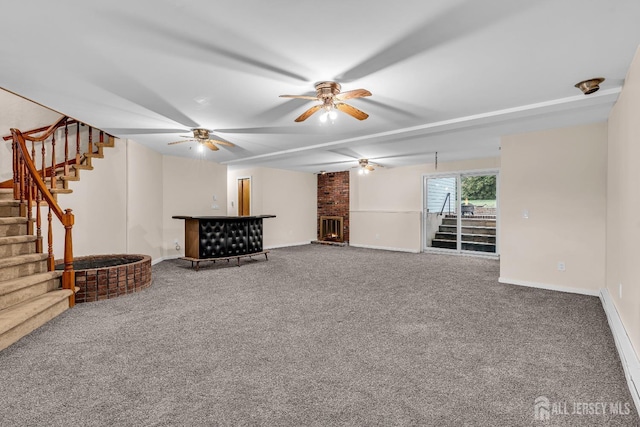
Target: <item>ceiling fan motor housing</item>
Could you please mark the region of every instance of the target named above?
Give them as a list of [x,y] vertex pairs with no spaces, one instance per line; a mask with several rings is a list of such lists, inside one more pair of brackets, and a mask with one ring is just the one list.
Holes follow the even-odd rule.
[[336,82],[318,82],[315,86],[317,93],[317,97],[320,99],[328,99],[332,98],[340,93],[341,89],[341,85]]
[[195,128],[197,129],[193,129],[193,133],[194,137],[195,138],[199,140],[208,140],[209,138],[209,130],[200,128]]

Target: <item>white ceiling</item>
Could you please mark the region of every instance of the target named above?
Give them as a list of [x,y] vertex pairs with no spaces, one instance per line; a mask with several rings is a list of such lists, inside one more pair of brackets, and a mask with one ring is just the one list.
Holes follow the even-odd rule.
[[[375,0],[326,0],[322,2],[283,0],[138,0],[134,1],[38,0],[17,2],[6,0],[1,3],[3,22],[0,28],[1,87],[124,138],[130,138],[167,155],[198,156],[195,142],[168,146],[197,126],[215,130],[217,135],[238,145],[205,154],[207,159],[237,167],[258,165],[311,172],[344,170],[357,164],[357,158],[371,158],[387,167],[432,162],[436,151],[440,161],[498,156],[500,135],[550,128],[605,121],[623,83],[627,69],[640,42],[640,0],[405,0],[398,2]],[[279,98],[280,94],[314,94],[314,82],[337,80],[344,91],[361,88],[371,90],[372,97],[347,101],[371,116],[361,122],[341,112],[335,123],[321,125],[317,113],[301,124],[293,119],[313,105],[313,101]],[[600,91],[586,97],[573,85],[581,80],[601,76],[606,78]]]

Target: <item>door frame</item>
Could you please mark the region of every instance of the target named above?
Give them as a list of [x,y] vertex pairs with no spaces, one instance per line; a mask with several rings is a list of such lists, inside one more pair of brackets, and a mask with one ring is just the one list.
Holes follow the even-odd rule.
[[[459,171],[438,172],[422,174],[421,179],[421,200],[422,204],[421,227],[421,240],[422,252],[440,253],[497,258],[500,254],[500,202],[499,198],[500,188],[500,176],[499,169],[493,168],[488,169],[478,169]],[[460,210],[460,205],[462,201],[462,178],[466,176],[482,176],[485,175],[496,175],[496,253],[491,253],[462,250],[461,245],[462,224]],[[456,239],[457,245],[457,249],[448,249],[427,247],[427,239],[428,225],[426,220],[427,210],[427,180],[430,178],[445,178],[447,177],[455,177],[457,186],[456,193],[457,198],[456,202],[457,222],[457,234]]]
[[236,193],[236,215],[241,216],[239,209],[239,203],[238,185],[238,181],[245,180],[249,180],[249,215],[251,215],[253,210],[252,208],[253,196],[253,189],[252,178],[249,174],[249,176],[240,176],[236,177],[236,187],[235,185]]

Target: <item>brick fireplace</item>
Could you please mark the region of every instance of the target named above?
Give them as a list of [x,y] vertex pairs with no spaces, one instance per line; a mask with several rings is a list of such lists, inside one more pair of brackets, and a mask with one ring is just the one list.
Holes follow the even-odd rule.
[[318,240],[323,240],[323,236],[321,236],[321,217],[341,217],[343,226],[342,235],[343,242],[349,242],[349,171],[343,172],[337,172],[321,174],[317,175],[317,232]]

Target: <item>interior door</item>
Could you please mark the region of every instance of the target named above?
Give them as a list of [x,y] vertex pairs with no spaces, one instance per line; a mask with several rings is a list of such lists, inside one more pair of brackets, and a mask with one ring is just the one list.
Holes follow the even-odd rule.
[[238,216],[250,216],[250,178],[242,178],[238,180]]

